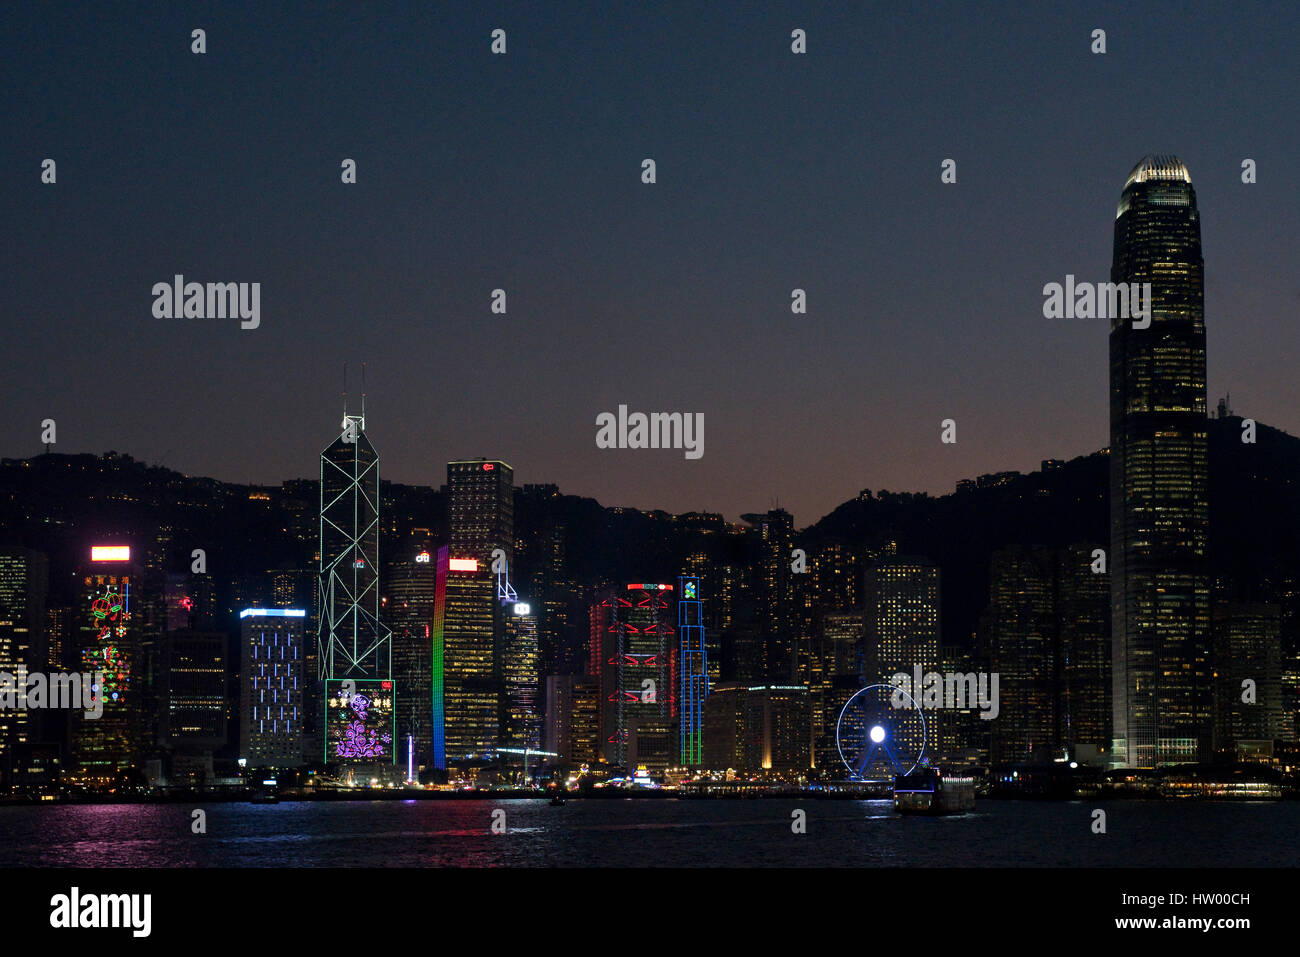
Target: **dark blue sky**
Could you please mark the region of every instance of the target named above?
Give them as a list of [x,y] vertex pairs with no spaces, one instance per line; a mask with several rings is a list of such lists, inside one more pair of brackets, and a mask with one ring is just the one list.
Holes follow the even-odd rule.
[[[512,462],[518,482],[552,482],[610,505],[738,513],[782,502],[804,526],[862,488],[948,492],[959,478],[1090,452],[1108,444],[1106,321],[1043,319],[1044,283],[1108,277],[1115,205],[1128,170],[1147,152],[1174,152],[1189,165],[1203,217],[1210,404],[1230,390],[1236,411],[1296,434],[1300,131],[1296,65],[1300,20],[1295,4],[1021,4],[835,4],[852,12],[804,11],[805,4],[559,3],[387,6],[207,3],[161,9],[28,6],[5,14],[0,100],[6,123],[0,196],[10,242],[0,270],[4,402],[0,455],[36,454],[42,418],[57,419],[59,452],[119,450],[193,474],[264,483],[317,474],[317,454],[337,433],[343,360],[367,362],[369,431],[390,480],[441,485],[447,459],[484,455]],[[262,328],[241,332],[237,320],[155,320],[150,287],[178,273],[197,281],[261,281]],[[599,451],[595,417],[618,406],[705,414],[705,456],[692,462],[676,451]],[[939,421],[957,419],[958,444],[941,446]],[[39,183],[42,158],[57,159],[58,185]],[[342,158],[357,159],[358,185],[339,183]],[[793,287],[808,290],[809,314],[790,314]],[[488,34],[506,28],[509,54],[493,57]],[[508,315],[488,311],[494,287],[508,290]],[[957,159],[958,184],[940,184],[940,161]],[[792,28],[808,31],[808,55],[790,53]],[[657,160],[658,184],[640,183],[642,158]],[[190,53],[192,28],[207,29],[208,53]],[[1108,53],[1089,53],[1091,30],[1106,29]],[[1240,183],[1244,157],[1258,161],[1259,183]]]

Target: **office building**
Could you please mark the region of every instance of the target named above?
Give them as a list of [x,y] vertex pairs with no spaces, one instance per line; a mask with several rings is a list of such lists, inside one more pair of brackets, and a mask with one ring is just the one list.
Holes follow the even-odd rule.
[[514,541],[513,494],[513,469],[506,463],[494,460],[479,459],[449,462],[447,468],[448,512],[450,536],[449,544],[453,554],[466,558],[473,558],[490,567],[493,549],[504,549],[508,561],[513,560]]
[[1213,642],[1215,677],[1215,753],[1230,759],[1241,759],[1262,749],[1271,752],[1273,742],[1282,737],[1283,722],[1280,608],[1275,604],[1251,602],[1225,602],[1215,607],[1213,622]]
[[501,683],[496,623],[500,618],[490,566],[476,558],[455,556],[446,545],[437,553],[435,607],[430,650],[432,758],[434,767],[441,770],[485,763],[494,758],[499,742]]
[[304,656],[306,611],[300,609],[278,608],[251,608],[240,612],[242,658],[239,718],[239,755],[252,767],[295,767],[304,763],[304,758],[319,760],[319,754],[307,752],[304,736],[306,670]]
[[[48,560],[43,554],[23,548],[0,548],[0,674],[6,675],[17,686],[25,672],[46,670],[48,651],[43,638],[48,587]],[[38,716],[21,707],[16,694],[15,700],[1,702],[0,713],[0,782],[13,782],[15,772],[25,766],[31,743],[40,737],[41,723]]]
[[541,704],[539,698],[539,676],[538,617],[527,602],[516,602],[506,609],[505,632],[502,660],[502,677],[503,685],[500,741],[503,746],[536,749],[540,747],[542,728]]
[[400,757],[399,764],[408,763],[407,747],[414,747],[414,768],[426,767],[432,763],[432,635],[437,593],[437,566],[428,550],[422,550],[386,565],[384,612],[386,622],[392,633],[394,683],[397,690],[396,721]]
[[672,584],[636,583],[612,589],[591,609],[591,671],[600,680],[602,753],[606,762],[632,772],[643,766],[649,771],[660,771],[678,763],[679,755],[675,749],[676,716],[674,706],[676,682],[677,642]]
[[554,760],[558,763],[579,766],[583,764],[593,765],[602,760],[600,745],[600,719],[599,682],[595,677],[584,675],[551,675],[546,678],[546,712],[544,749],[559,755]]
[[96,719],[87,718],[84,712],[73,713],[73,746],[80,781],[101,788],[116,783],[127,773],[141,766],[141,751],[146,725],[144,716],[142,655],[143,645],[139,622],[134,617],[133,595],[138,591],[140,570],[132,560],[129,545],[104,545],[91,548],[90,560],[78,575],[79,590],[76,611],[80,672],[102,676],[93,689],[102,701],[102,714]]
[[1111,312],[1110,353],[1110,454],[1113,735],[1112,761],[1118,766],[1142,768],[1196,760],[1208,754],[1210,719],[1210,598],[1206,559],[1208,507],[1206,364],[1201,233],[1195,192],[1186,166],[1174,156],[1148,156],[1134,167],[1122,189],[1114,230],[1112,284],[1151,284],[1147,318]]

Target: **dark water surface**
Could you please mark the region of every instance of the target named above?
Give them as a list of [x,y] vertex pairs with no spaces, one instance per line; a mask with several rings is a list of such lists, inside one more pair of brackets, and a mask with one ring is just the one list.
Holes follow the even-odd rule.
[[[34,806],[0,808],[0,866],[147,867],[379,866],[572,867],[609,866],[1010,866],[1294,866],[1300,854],[1300,802],[1037,802],[981,801],[974,814],[941,819],[895,815],[889,801],[760,800],[573,800],[561,808],[531,800],[301,802],[265,805],[223,803],[204,806],[208,833],[192,834],[190,805]],[[1107,812],[1107,834],[1092,833],[1092,811],[1099,806]],[[491,834],[492,811],[505,810],[506,834]],[[791,832],[793,810],[807,811],[806,834]]]

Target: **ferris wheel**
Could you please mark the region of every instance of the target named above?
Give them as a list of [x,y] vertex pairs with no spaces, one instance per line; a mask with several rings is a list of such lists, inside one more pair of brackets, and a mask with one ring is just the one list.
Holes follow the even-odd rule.
[[923,763],[926,740],[926,723],[919,703],[907,692],[895,685],[880,683],[866,686],[851,696],[841,710],[836,726],[836,744],[843,763],[854,781],[883,780],[911,772]]

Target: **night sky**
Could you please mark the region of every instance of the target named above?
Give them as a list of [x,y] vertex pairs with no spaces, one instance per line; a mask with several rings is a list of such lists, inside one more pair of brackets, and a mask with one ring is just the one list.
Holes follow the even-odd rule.
[[[318,474],[318,454],[338,433],[345,359],[355,406],[361,360],[367,361],[369,431],[387,480],[440,486],[448,460],[483,455],[512,463],[518,484],[547,481],[610,505],[739,513],[782,504],[803,527],[864,488],[948,493],[958,479],[1092,452],[1108,444],[1107,321],[1043,319],[1044,283],[1108,278],[1116,201],[1130,168],[1148,152],[1174,152],[1189,166],[1203,219],[1210,407],[1229,390],[1237,413],[1297,434],[1300,195],[1300,15],[1295,4],[1111,3],[1064,13],[1048,5],[847,3],[487,3],[462,5],[232,4],[7,9],[0,67],[5,254],[0,262],[2,456],[38,454],[41,419],[56,419],[59,453],[120,451],[191,474],[262,484]],[[261,328],[242,332],[238,320],[153,318],[151,287],[179,272],[191,281],[261,282]],[[596,449],[596,415],[628,409],[704,413],[706,453]],[[957,420],[957,445],[940,444],[940,420]],[[794,287],[808,290],[808,315],[790,313]],[[808,54],[791,54],[791,29],[807,30]],[[358,161],[358,184],[339,182],[344,157]],[[57,160],[57,185],[39,182],[43,158]],[[507,56],[488,50],[495,27],[507,30]],[[207,30],[207,54],[190,53],[192,28]],[[1258,162],[1258,184],[1241,184],[1242,159]],[[944,158],[957,160],[957,185],[939,182]],[[658,183],[641,184],[643,158],[656,159]],[[495,287],[508,294],[507,315],[489,312]],[[1090,53],[1092,29],[1106,29],[1107,53]]]

